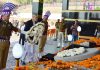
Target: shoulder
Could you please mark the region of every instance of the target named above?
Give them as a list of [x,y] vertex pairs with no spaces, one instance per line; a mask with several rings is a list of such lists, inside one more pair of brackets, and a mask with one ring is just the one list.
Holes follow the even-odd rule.
[[10,21],[9,24],[9,25],[13,27],[13,25]]
[[1,22],[2,22],[1,18],[0,21]]
[[32,23],[32,19],[27,21],[26,20],[25,24],[30,23]]
[[57,24],[58,24],[58,22],[54,23]]

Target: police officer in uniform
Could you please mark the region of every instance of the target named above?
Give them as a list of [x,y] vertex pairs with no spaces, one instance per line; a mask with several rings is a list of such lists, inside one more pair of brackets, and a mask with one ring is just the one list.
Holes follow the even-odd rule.
[[44,54],[43,53],[46,42],[47,38],[48,25],[48,21],[47,21],[49,17],[51,14],[50,10],[49,12],[48,10],[43,17],[42,21],[40,22],[44,23],[45,30],[44,31],[40,40],[39,41],[39,45],[38,43],[39,49],[39,59],[41,59]]
[[58,26],[58,41],[57,39],[58,43],[57,49],[58,48],[64,47],[64,43],[65,39],[64,41],[64,35],[66,27],[66,24],[64,22],[64,18],[62,16],[62,19],[59,25]]
[[18,32],[16,31],[20,32],[20,30],[12,25],[9,21],[10,16],[11,12],[15,7],[15,5],[11,3],[7,3],[3,5],[1,16],[0,23],[0,70],[4,69],[6,67],[6,63],[9,50],[10,44],[10,38],[12,31]]
[[56,36],[55,41],[57,41],[58,37],[58,32],[60,21],[60,20],[59,18],[55,24],[56,30]]

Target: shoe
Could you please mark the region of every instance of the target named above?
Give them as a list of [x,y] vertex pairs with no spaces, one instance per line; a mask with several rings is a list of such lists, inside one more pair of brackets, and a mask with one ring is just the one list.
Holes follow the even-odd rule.
[[64,41],[64,43],[67,43],[67,41]]
[[56,37],[55,39],[52,40],[57,41]]
[[21,64],[24,65],[26,65],[25,61],[22,61],[21,59]]
[[60,48],[60,46],[57,46],[57,48]]

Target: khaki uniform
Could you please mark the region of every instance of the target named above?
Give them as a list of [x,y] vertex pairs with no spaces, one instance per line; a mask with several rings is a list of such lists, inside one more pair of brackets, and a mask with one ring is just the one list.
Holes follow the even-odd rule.
[[39,52],[43,52],[44,48],[47,38],[47,34],[48,26],[48,22],[44,22],[42,21],[45,25],[45,29],[41,38],[39,42]]
[[55,26],[56,28],[56,40],[58,38],[58,34],[59,24],[61,22],[56,22]]
[[9,41],[5,40],[6,41],[1,40],[3,41],[0,41],[0,69],[5,68],[6,67],[6,63],[9,50],[9,45],[10,45]]
[[39,43],[39,52],[43,52],[45,44],[47,39],[47,35],[43,35],[40,40]]
[[65,28],[66,24],[65,26],[64,22],[61,22],[59,25],[58,32],[58,41],[57,39],[58,43],[58,47],[64,47],[64,41],[65,39],[64,40],[65,36],[64,38],[65,30],[66,26]]
[[18,29],[14,27],[13,26],[10,22],[5,22],[7,21],[0,20],[0,70],[6,67],[6,63],[9,50],[10,42],[9,40],[11,35],[12,31],[18,31]]

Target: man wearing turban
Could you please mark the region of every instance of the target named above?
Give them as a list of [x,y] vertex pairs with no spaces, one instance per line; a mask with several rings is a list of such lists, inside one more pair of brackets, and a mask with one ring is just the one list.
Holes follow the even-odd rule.
[[12,31],[18,32],[16,31],[20,32],[20,30],[12,25],[10,21],[9,23],[9,20],[11,12],[15,7],[15,5],[11,3],[7,3],[3,5],[2,10],[0,16],[1,14],[0,25],[0,70],[5,68],[6,67],[6,63],[9,50],[10,44],[10,38]]
[[48,25],[48,21],[47,21],[50,15],[51,15],[50,11],[47,11],[43,17],[42,21],[40,22],[44,23],[44,27],[45,27],[43,34],[39,42],[39,57],[40,59],[43,55],[43,52],[44,48],[47,38]]

